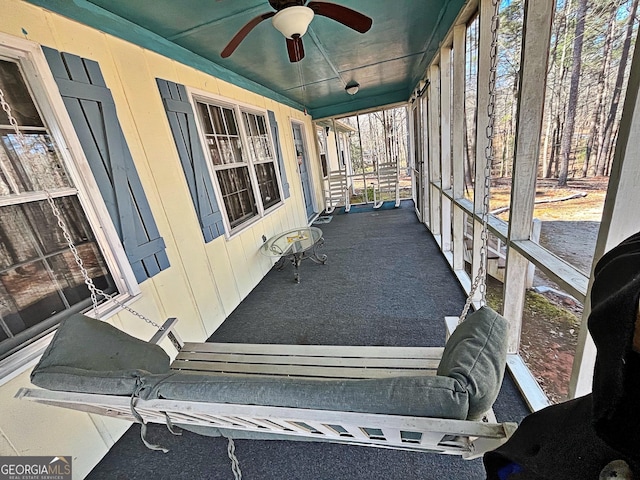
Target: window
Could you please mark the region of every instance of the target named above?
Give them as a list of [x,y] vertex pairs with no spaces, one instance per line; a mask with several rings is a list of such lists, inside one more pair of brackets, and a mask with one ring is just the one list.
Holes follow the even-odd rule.
[[210,160],[223,202],[229,225],[232,230],[253,218],[260,216],[267,210],[281,203],[281,194],[274,152],[265,115],[243,110],[236,106],[223,106],[197,101],[197,108],[205,136]]
[[47,192],[54,199],[87,270],[97,287],[107,292],[116,292],[115,286],[78,197],[79,193],[40,113],[18,64],[14,60],[0,59],[0,86],[22,133],[25,142],[20,142],[4,110],[0,109],[0,360],[41,337],[49,331],[65,316],[84,309],[91,305],[90,295],[72,254],[47,201]]

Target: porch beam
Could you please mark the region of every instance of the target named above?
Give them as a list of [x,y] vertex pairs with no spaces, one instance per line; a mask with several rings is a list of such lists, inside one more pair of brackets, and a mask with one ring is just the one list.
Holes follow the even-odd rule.
[[[508,238],[509,242],[529,240],[531,236],[538,166],[544,109],[548,58],[552,24],[554,11],[554,3],[547,0],[530,0],[525,3],[524,18],[516,125],[516,138],[514,152]],[[530,260],[517,249],[508,247],[503,295],[504,299],[503,315],[510,321],[509,346],[509,353],[518,353],[522,326],[522,317],[526,296],[526,281]]]
[[[632,139],[640,139],[640,97],[638,93],[640,86],[640,48],[635,48],[633,55],[629,79],[620,124],[603,212],[603,216],[598,235],[592,268],[602,256],[627,237],[640,230],[640,217],[637,213],[637,207],[640,202],[640,144]],[[584,395],[590,392],[596,356],[596,349],[587,329],[587,319],[590,312],[590,302],[586,301],[584,307],[584,311],[573,368],[569,394],[571,398]],[[592,273],[589,285],[589,298],[593,280]]]

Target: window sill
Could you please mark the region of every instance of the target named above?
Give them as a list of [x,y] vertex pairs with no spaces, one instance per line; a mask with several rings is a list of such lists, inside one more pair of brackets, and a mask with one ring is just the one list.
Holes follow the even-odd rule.
[[278,204],[274,205],[265,211],[263,212],[262,216],[257,216],[253,217],[249,220],[242,224],[232,229],[225,237],[227,241],[231,240],[243,232],[247,229],[255,225],[260,221],[263,220],[285,205],[285,203],[282,199]]

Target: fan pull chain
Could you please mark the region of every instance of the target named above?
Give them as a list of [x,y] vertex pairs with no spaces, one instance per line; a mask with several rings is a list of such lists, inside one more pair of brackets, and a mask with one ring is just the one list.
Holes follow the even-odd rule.
[[[300,60],[297,60],[297,65],[299,80],[301,87],[302,98],[302,102],[304,109],[304,114],[307,115],[306,98],[306,87],[304,83],[303,73],[302,72],[302,68],[300,64]],[[301,53],[299,49],[299,42],[294,42],[294,47],[297,59],[299,59]]]

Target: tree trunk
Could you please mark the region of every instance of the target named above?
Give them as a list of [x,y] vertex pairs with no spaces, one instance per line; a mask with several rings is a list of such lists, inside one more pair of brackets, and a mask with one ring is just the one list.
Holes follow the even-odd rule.
[[638,7],[639,0],[633,0],[630,13],[627,22],[627,28],[619,65],[611,103],[605,125],[603,142],[601,152],[597,161],[597,166],[596,175],[604,175],[607,161],[609,157],[610,147],[614,124],[616,117],[621,95],[624,78],[631,45],[631,40],[633,35],[634,23]]
[[611,147],[609,151],[610,153],[608,159],[606,163],[606,168],[603,175],[610,176],[611,169],[615,154],[615,150],[614,146],[617,141],[619,133],[619,122],[615,128],[614,132],[611,139]]
[[573,42],[572,70],[570,82],[570,88],[561,146],[559,171],[558,176],[558,186],[566,186],[567,182],[570,154],[575,125],[575,120],[581,69],[582,67],[582,51],[584,39],[584,34],[585,20],[588,0],[579,0],[578,4],[574,43]]
[[606,81],[606,73],[611,60],[612,45],[615,31],[616,21],[616,16],[620,5],[620,1],[618,1],[609,6],[610,11],[606,38],[603,47],[603,56],[604,60],[598,73],[596,86],[597,90],[596,96],[595,109],[590,123],[588,137],[585,159],[582,170],[582,176],[586,177],[589,171],[591,155],[596,144],[595,140],[598,133],[598,126],[603,109],[603,103]]
[[465,158],[465,192],[473,185],[473,176],[472,172],[474,172],[472,160],[475,150],[475,142],[470,137],[468,130],[468,123],[466,120],[466,109],[465,112],[465,126],[464,131],[465,153],[466,153]]
[[[552,78],[553,80],[550,90],[549,100],[547,132],[545,138],[545,143],[543,161],[543,178],[549,178],[552,176],[552,172],[557,155],[556,154],[557,134],[560,123],[557,117],[557,113],[560,108],[561,102],[563,83],[566,73],[566,50],[568,30],[567,25],[567,15],[571,8],[572,0],[568,0],[565,4],[561,15],[556,15],[556,31],[554,36],[555,40],[552,46],[551,60],[547,76]],[[559,64],[557,63],[558,57],[558,44],[562,45]],[[557,71],[552,75],[554,67]],[[565,41],[559,41],[562,37]]]

